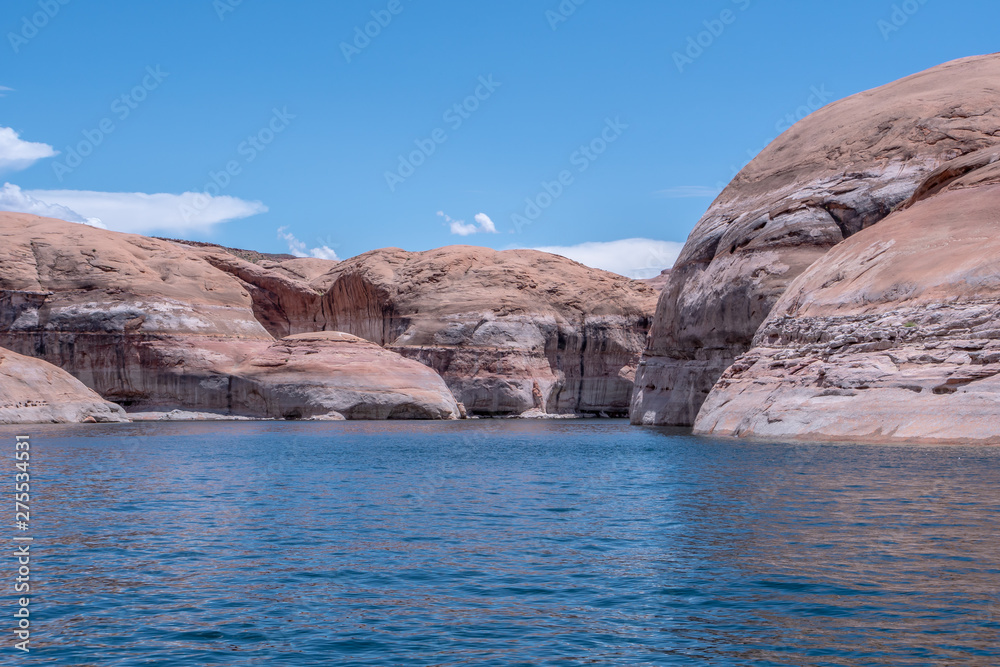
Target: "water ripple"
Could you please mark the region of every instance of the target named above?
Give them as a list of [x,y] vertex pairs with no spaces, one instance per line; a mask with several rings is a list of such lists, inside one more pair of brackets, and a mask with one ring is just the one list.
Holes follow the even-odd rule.
[[33,606],[33,664],[58,665],[845,665],[1000,664],[1000,450],[971,448],[753,445],[696,438],[681,431],[632,428],[620,422],[530,423],[480,421],[449,424],[267,423],[36,427],[32,428]]

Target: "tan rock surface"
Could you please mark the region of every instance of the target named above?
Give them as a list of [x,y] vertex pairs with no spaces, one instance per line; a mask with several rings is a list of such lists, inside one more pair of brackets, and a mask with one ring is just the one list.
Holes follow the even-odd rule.
[[[457,405],[433,371],[368,344],[291,339],[277,346],[268,328],[280,335],[292,327],[323,326],[304,323],[321,312],[320,294],[303,279],[319,274],[316,262],[281,261],[278,269],[263,267],[212,246],[196,246],[97,229],[83,225],[15,213],[0,213],[0,342],[17,351],[56,364],[105,397],[142,412],[181,410],[266,417],[325,414],[344,406],[346,416],[356,418],[402,417],[450,418],[459,412]],[[261,359],[274,361],[286,349],[291,356],[285,365],[260,366]],[[300,280],[287,272],[305,273]]]
[[305,260],[301,263],[291,260],[287,262],[262,262],[255,264],[238,258],[228,253],[204,252],[203,257],[214,267],[239,279],[241,285],[250,294],[254,316],[275,339],[294,334],[323,330],[326,326],[321,304],[324,290],[313,285],[311,281],[323,282],[322,276],[337,263],[324,260]]
[[646,354],[638,372],[632,406],[633,423],[691,425],[712,386],[739,355],[750,349],[754,335],[788,285],[834,245],[885,218],[895,208],[907,202],[927,176],[947,162],[966,154],[1000,145],[1000,55],[991,55],[955,61],[826,106],[783,134],[746,167],[722,193],[693,231],[661,295]]
[[421,362],[438,371],[471,414],[519,414],[535,408],[551,413],[626,414],[636,367],[657,295],[652,288],[615,274],[592,269],[562,257],[529,250],[496,251],[468,246],[455,246],[419,253],[387,248],[341,262],[322,279],[331,285],[322,302],[327,328],[352,333]]
[[[950,167],[961,174],[943,188],[839,245],[795,281],[757,333],[753,349],[738,359],[713,389],[696,422],[696,431],[705,434],[811,440],[845,440],[867,442],[1000,443],[1000,184],[1000,170],[985,160],[979,170],[965,171],[965,158]],[[924,191],[934,190],[933,175]]]
[[66,370],[107,399],[127,405],[171,408],[189,406],[208,411],[227,408],[226,374],[250,353],[254,344],[267,346],[273,339],[254,317],[250,295],[236,279],[205,262],[199,251],[170,242],[24,214],[0,213],[0,344],[21,353],[40,358]]
[[319,291],[324,292],[329,288],[329,284],[321,279],[338,264],[340,260],[330,260],[315,258],[296,258],[291,260],[273,261],[261,261],[259,265],[264,268],[310,284]]
[[108,422],[123,422],[128,421],[122,408],[106,401],[66,372],[41,360],[17,354],[8,350],[0,349],[0,424],[52,423],[80,423],[85,421]]
[[338,332],[318,332],[290,336],[276,342],[247,361],[236,370],[230,389],[233,403],[237,410],[251,414],[283,419],[296,419],[329,416],[351,419],[456,419],[460,417],[460,408],[443,380],[431,369],[358,337]]
[[660,292],[664,289],[669,281],[671,269],[666,269],[657,276],[649,279],[641,279],[636,282],[638,282],[646,284]]

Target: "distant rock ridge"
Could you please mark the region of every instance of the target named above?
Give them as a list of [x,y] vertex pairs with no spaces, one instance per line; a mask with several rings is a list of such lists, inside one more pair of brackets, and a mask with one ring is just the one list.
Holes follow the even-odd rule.
[[631,410],[633,424],[693,425],[709,393],[738,357],[755,346],[755,336],[791,283],[837,245],[886,220],[895,210],[912,207],[967,174],[978,174],[1000,143],[1000,55],[961,59],[828,105],[794,126],[765,149],[726,188],[692,232],[660,298],[649,341],[637,374]]
[[656,289],[659,293],[666,286],[669,280],[672,269],[665,269],[658,275],[652,278],[644,279],[639,279],[638,281]]
[[221,251],[232,255],[249,262],[256,264],[265,261],[270,261],[279,262],[296,259],[295,255],[284,253],[264,253],[253,250],[241,249],[228,247],[213,243],[161,237],[150,237],[155,239],[169,242],[196,248]]

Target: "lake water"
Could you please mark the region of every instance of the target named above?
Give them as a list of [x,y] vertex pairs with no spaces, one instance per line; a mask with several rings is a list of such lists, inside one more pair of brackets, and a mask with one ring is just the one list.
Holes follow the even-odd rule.
[[[237,423],[3,427],[0,431],[12,497],[14,433],[32,437],[32,653],[13,651],[10,616],[2,625],[4,665],[985,665],[1000,665],[1000,448],[753,445],[693,437],[680,431],[635,428],[618,421],[552,422],[470,421],[453,423]],[[0,580],[13,581],[16,565],[0,560]]]

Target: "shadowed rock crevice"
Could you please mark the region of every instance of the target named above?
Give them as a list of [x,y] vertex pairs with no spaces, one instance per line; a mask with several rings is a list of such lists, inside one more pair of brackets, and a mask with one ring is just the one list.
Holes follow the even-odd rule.
[[322,300],[322,311],[326,329],[350,333],[383,346],[389,345],[403,334],[411,324],[407,318],[398,316],[394,308],[390,289],[359,272],[348,272],[338,277]]
[[[309,272],[301,276],[290,271],[300,260],[272,261],[258,265],[229,254],[206,252],[204,256],[207,262],[216,268],[238,278],[251,297],[254,316],[271,335],[278,338],[300,333],[324,330],[326,325],[321,306],[323,291],[308,281]],[[336,265],[334,261],[312,259],[313,271],[325,271]]]

